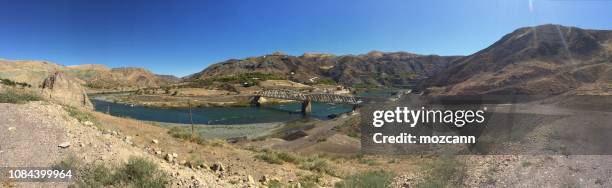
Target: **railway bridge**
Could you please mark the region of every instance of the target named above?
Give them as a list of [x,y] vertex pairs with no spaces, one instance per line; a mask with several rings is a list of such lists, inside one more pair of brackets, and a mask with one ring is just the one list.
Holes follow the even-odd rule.
[[299,91],[283,89],[265,89],[267,90],[260,91],[255,94],[252,99],[252,103],[256,105],[260,105],[260,101],[261,97],[281,99],[290,100],[301,101],[302,105],[301,110],[303,114],[309,114],[312,110],[312,102],[332,103],[337,104],[349,104],[353,105],[354,110],[362,101],[357,98],[357,97],[325,93],[304,93]]

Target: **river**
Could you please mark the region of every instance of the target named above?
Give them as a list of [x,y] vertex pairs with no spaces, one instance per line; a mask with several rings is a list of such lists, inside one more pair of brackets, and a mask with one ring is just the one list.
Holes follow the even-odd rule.
[[[303,115],[300,113],[301,103],[290,103],[288,104],[283,104],[258,107],[200,107],[192,109],[193,124],[211,124],[220,125],[243,124],[259,123],[282,122],[303,118]],[[173,108],[169,109],[139,106],[134,106],[92,99],[96,111],[106,113],[107,108],[112,116],[127,117],[140,120],[173,123],[190,124],[189,111],[187,108]],[[338,104],[334,105],[322,103],[313,103],[312,108],[312,113],[308,116],[320,119],[328,119],[329,115],[349,112],[353,109],[351,105]]]

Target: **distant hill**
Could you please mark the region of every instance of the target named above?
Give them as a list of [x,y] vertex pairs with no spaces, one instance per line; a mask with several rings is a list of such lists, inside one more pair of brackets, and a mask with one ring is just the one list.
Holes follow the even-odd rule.
[[74,76],[86,82],[86,86],[92,88],[131,88],[152,87],[156,87],[170,84],[178,82],[179,79],[173,76],[161,75],[157,75],[143,68],[128,67],[120,68],[114,68],[110,69],[103,65],[93,65],[89,64],[87,65],[68,66],[65,71]]
[[21,82],[29,83],[33,86],[40,86],[42,80],[57,72],[61,72],[69,77],[76,78],[76,82],[91,88],[104,88],[108,89],[125,88],[157,87],[178,82],[180,80],[173,76],[161,75],[157,75],[143,68],[115,68],[111,69],[103,65],[90,64],[71,66],[65,66],[44,61],[16,60],[17,61],[4,60],[0,60],[0,78],[5,78]]
[[494,44],[474,54],[459,59],[443,70],[428,80],[426,86],[430,87],[430,94],[454,95],[461,94],[526,94],[553,95],[565,93],[584,94],[612,94],[612,31],[606,30],[590,30],[549,24],[535,27],[527,27],[518,29],[511,33],[506,35]]
[[445,67],[452,61],[459,57],[452,57],[432,55],[421,55],[403,52],[386,53],[374,51],[369,53],[361,55],[351,55],[337,56],[332,54],[316,53],[307,53],[300,56],[293,56],[278,52],[273,54],[242,59],[233,59],[212,65],[198,73],[189,76],[184,80],[189,81],[240,75],[248,73],[260,73],[271,74],[277,77],[283,78],[302,83],[314,83],[323,81],[328,82],[335,82],[346,85],[367,85],[378,86],[385,85],[389,86],[394,85],[402,85],[434,75],[438,71]]

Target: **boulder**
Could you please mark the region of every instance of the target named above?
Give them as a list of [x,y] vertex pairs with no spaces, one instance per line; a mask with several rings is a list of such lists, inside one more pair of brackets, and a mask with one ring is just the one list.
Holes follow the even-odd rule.
[[245,180],[245,184],[246,183],[249,185],[254,185],[256,184],[252,176],[251,175],[247,175]]
[[89,126],[93,126],[95,124],[93,122],[89,121],[85,121],[84,120],[83,125]]
[[164,159],[168,162],[173,162],[174,160],[174,156],[171,154],[167,154]]
[[214,163],[211,167],[210,166],[211,170],[216,171],[224,171],[224,167],[222,163],[221,162],[218,162]]
[[77,79],[67,76],[60,72],[55,72],[43,80],[42,85],[42,95],[43,97],[57,102],[61,104],[82,108],[89,109],[93,109],[93,106],[88,97],[85,90]]
[[62,148],[66,148],[70,147],[71,144],[68,142],[63,142],[59,144],[58,147]]

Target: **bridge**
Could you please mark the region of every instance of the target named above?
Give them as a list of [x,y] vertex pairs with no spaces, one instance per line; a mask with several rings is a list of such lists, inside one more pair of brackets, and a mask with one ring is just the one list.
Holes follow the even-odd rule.
[[257,92],[252,99],[252,103],[259,106],[260,102],[259,101],[261,97],[281,99],[289,100],[302,101],[302,107],[301,109],[303,114],[307,114],[312,111],[311,107],[313,102],[331,103],[340,104],[352,104],[354,109],[357,105],[363,102],[356,97],[325,93],[312,93],[308,94],[293,90],[281,89],[268,89],[261,91]]

